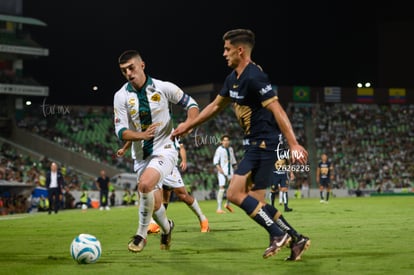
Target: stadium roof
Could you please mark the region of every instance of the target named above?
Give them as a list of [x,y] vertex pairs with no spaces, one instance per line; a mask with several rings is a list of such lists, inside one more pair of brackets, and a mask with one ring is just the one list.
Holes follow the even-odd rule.
[[14,22],[19,23],[35,25],[42,26],[47,26],[47,24],[40,20],[34,18],[28,17],[16,16],[10,15],[6,15],[0,14],[0,21]]

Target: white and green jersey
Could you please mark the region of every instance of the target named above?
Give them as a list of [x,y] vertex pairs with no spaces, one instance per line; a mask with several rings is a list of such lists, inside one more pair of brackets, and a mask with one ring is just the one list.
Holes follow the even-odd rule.
[[114,99],[114,118],[115,132],[118,138],[122,140],[122,133],[127,129],[141,132],[146,130],[151,124],[156,124],[157,126],[154,138],[150,140],[133,142],[131,150],[132,158],[136,160],[139,155],[142,148],[143,160],[150,155],[157,154],[160,150],[169,148],[169,146],[174,146],[170,137],[173,129],[173,122],[171,118],[169,106],[170,102],[181,106],[186,110],[193,107],[199,107],[192,97],[182,91],[178,86],[173,83],[159,80],[147,76],[147,80],[145,86],[137,92],[129,82],[125,83],[115,94]]
[[225,148],[224,146],[220,145],[216,150],[214,155],[213,160],[214,165],[220,165],[223,171],[226,176],[232,176],[234,171],[233,170],[233,165],[237,164],[235,157],[234,152],[232,147]]

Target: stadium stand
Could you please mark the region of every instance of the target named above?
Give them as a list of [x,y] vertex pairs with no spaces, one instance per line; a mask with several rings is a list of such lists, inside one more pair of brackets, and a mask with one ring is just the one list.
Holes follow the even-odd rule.
[[341,104],[329,105],[320,104],[316,109],[314,120],[316,137],[315,141],[318,156],[325,151],[335,164],[336,188],[363,189],[386,191],[395,188],[407,188],[413,186],[414,162],[414,122],[412,118],[414,114],[414,105]]
[[[313,153],[315,164],[317,157],[324,151],[330,156],[336,167],[336,173],[335,188],[340,189],[348,188],[353,189],[360,187],[374,190],[380,187],[385,190],[395,187],[411,187],[413,141],[413,122],[409,119],[414,111],[413,105],[406,105],[397,107],[390,105],[379,105],[343,104],[327,105],[321,104],[305,106],[298,104],[290,104],[287,109],[299,141],[307,146],[308,150]],[[121,145],[114,134],[112,126],[112,117],[109,106],[104,112],[99,106],[94,112],[90,107],[89,114],[80,111],[72,112],[70,116],[47,120],[33,117],[20,123],[24,127],[75,151],[82,152],[97,161],[104,161],[126,171],[131,167],[129,156],[122,160],[115,160],[111,157],[116,150]],[[203,189],[208,190],[215,186],[215,172],[211,162],[215,148],[219,143],[221,134],[229,133],[232,137],[232,144],[236,152],[236,157],[240,158],[242,154],[242,147],[240,141],[242,137],[242,133],[230,108],[223,113],[197,129],[183,140],[189,154],[188,161],[188,171],[183,174],[185,181],[191,185],[191,190]],[[301,173],[297,175],[297,184],[313,176],[314,165],[309,173]],[[184,119],[178,115],[174,115],[174,119],[178,122]],[[386,180],[389,173],[392,180]],[[51,124],[42,126],[46,121]],[[72,110],[80,110],[74,106]],[[379,170],[379,176],[375,175]]]

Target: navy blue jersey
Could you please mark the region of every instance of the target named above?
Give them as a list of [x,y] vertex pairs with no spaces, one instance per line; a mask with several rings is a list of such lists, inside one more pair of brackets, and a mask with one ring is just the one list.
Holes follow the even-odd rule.
[[234,108],[236,116],[240,124],[244,131],[244,146],[255,146],[268,150],[275,150],[278,143],[278,137],[281,132],[273,116],[272,112],[263,107],[273,100],[277,100],[277,96],[271,85],[267,75],[261,69],[261,68],[253,63],[248,64],[238,79],[235,70],[228,75],[219,94],[224,97],[230,97],[234,103]]
[[320,179],[330,179],[331,167],[331,163],[329,161],[325,162],[320,161],[318,164],[318,166],[320,169]]

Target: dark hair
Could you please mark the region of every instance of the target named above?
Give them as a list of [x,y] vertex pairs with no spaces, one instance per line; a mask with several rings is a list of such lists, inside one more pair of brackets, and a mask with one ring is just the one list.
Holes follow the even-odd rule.
[[230,136],[226,134],[221,136],[221,141],[222,141],[226,138],[228,138],[230,141]]
[[252,48],[254,47],[255,43],[255,35],[252,30],[246,29],[232,29],[234,30],[227,31],[223,36],[223,41],[228,40],[229,40],[232,45],[239,43],[247,44]]
[[141,58],[141,56],[139,52],[135,50],[126,50],[119,56],[118,61],[119,64],[123,64],[125,63],[132,58],[139,57],[137,58]]

